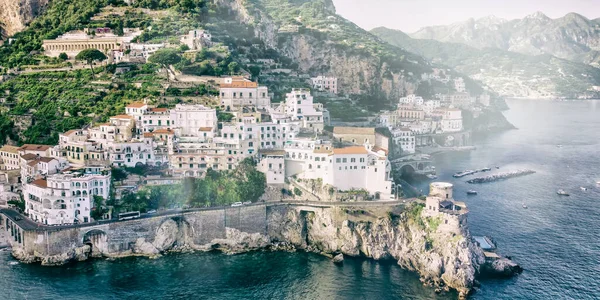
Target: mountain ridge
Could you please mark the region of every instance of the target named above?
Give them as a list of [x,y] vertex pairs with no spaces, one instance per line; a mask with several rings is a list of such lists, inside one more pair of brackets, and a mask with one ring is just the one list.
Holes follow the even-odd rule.
[[413,33],[408,34],[411,38],[422,39],[430,39],[445,42],[459,42],[480,49],[488,47],[493,47],[508,51],[531,55],[550,54],[557,57],[600,67],[600,62],[596,60],[586,60],[586,55],[595,51],[600,51],[600,18],[591,20],[577,13],[569,13],[562,17],[553,19],[540,12],[536,12],[521,19],[516,19],[503,22],[486,22],[488,17],[477,19],[472,19],[447,25],[425,27]]
[[[563,59],[548,54],[530,55],[503,50],[495,47],[477,48],[461,43],[442,42],[428,39],[414,39],[404,32],[383,27],[379,27],[370,31],[387,42],[427,58],[433,62],[446,65],[481,81],[504,96],[521,97],[563,97],[572,98],[593,96],[598,98],[597,92],[589,91],[595,86],[600,85],[600,69],[584,64]],[[590,59],[598,59],[597,55]]]

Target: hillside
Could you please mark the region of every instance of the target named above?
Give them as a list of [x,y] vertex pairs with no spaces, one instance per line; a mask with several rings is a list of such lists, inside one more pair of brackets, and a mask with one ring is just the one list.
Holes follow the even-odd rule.
[[0,0],[0,40],[12,35],[24,29],[26,25],[30,22],[43,11],[49,0],[25,0],[21,1],[11,0]]
[[493,47],[477,48],[459,43],[440,42],[435,40],[421,39],[414,39],[401,31],[384,28],[375,28],[371,32],[390,44],[394,45],[423,56],[435,63],[445,64],[475,79],[480,80],[501,94],[507,96],[532,97],[552,97],[556,96],[574,98],[581,96],[599,96],[589,90],[594,86],[600,85],[600,69],[583,64],[559,58],[546,54],[536,56],[512,52]]
[[576,13],[570,13],[561,18],[551,19],[542,13],[538,12],[522,19],[510,20],[499,19],[493,16],[479,19],[473,19],[445,26],[426,27],[410,35],[414,39],[430,39],[445,42],[452,42],[465,44],[480,49],[490,47],[523,54],[534,55],[549,54],[557,57],[600,67],[598,56],[600,49],[600,23],[598,19],[590,20]]

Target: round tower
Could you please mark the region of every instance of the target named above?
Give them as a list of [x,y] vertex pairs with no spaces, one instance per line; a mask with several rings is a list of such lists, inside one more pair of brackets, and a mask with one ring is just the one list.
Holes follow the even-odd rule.
[[431,196],[435,196],[439,197],[443,199],[453,200],[453,186],[451,183],[443,182],[434,182],[430,184],[430,190],[429,195]]

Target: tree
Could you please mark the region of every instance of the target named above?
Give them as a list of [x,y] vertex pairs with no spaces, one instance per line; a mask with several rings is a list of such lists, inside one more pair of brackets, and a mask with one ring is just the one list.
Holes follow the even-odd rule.
[[97,195],[93,195],[93,202],[94,206],[91,212],[91,217],[96,220],[100,220],[106,211],[106,208],[104,207],[105,199],[101,196]]
[[94,76],[93,63],[94,61],[98,61],[100,62],[106,60],[107,58],[102,52],[96,49],[86,49],[77,54],[76,59],[82,61],[86,61],[90,66],[92,73],[92,79]]
[[169,65],[176,64],[181,61],[181,57],[175,49],[164,48],[158,50],[148,59],[150,62],[158,64],[165,68],[167,73],[167,77],[169,81],[168,72],[169,74]]
[[238,72],[239,68],[239,66],[237,62],[230,62],[227,67],[229,71],[230,75],[232,75]]
[[184,52],[190,50],[190,47],[188,45],[184,44],[183,43],[180,47],[180,51]]
[[63,61],[68,59],[68,55],[66,53],[62,52],[63,53],[60,53],[58,57],[62,60],[63,60]]
[[297,196],[301,196],[302,194],[302,192],[299,188],[295,187],[294,190],[294,194]]
[[112,168],[111,171],[111,176],[114,181],[121,181],[127,178],[128,174],[123,170],[119,168]]

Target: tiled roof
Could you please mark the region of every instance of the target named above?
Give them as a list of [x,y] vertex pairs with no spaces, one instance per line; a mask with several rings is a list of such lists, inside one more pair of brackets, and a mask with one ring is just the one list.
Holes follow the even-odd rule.
[[18,150],[27,151],[45,151],[51,148],[53,146],[47,145],[29,144],[25,144]]
[[230,84],[222,84],[221,83],[220,88],[254,88],[258,87],[258,84],[256,82],[246,81],[234,81]]
[[133,119],[133,117],[128,115],[119,115],[111,117],[111,119]]
[[17,153],[20,147],[8,145],[5,145],[0,148],[0,151],[12,153]]
[[212,131],[213,128],[211,127],[201,127],[200,126],[199,131],[208,131],[206,132]]
[[334,149],[333,152],[335,154],[368,154],[368,150],[363,146],[350,146],[352,147],[338,148]]
[[47,181],[43,179],[38,179],[33,181],[32,180],[31,184],[36,185],[40,187],[46,188],[47,186]]
[[336,134],[355,134],[366,135],[370,135],[375,133],[375,128],[359,127],[334,127],[333,133]]
[[274,155],[283,156],[285,155],[285,151],[283,150],[274,150],[266,149],[262,149],[258,151],[260,152],[258,153],[265,155]]
[[146,105],[145,103],[141,102],[135,102],[133,103],[132,103],[128,105],[127,104],[127,108],[140,108]]
[[25,154],[21,155],[21,158],[27,161],[37,159],[38,156],[34,154],[30,153]]
[[161,134],[173,134],[173,131],[170,129],[158,129],[153,131],[154,134],[158,133]]
[[169,110],[166,108],[151,108],[149,109],[148,110],[148,111],[155,112],[166,112]]

